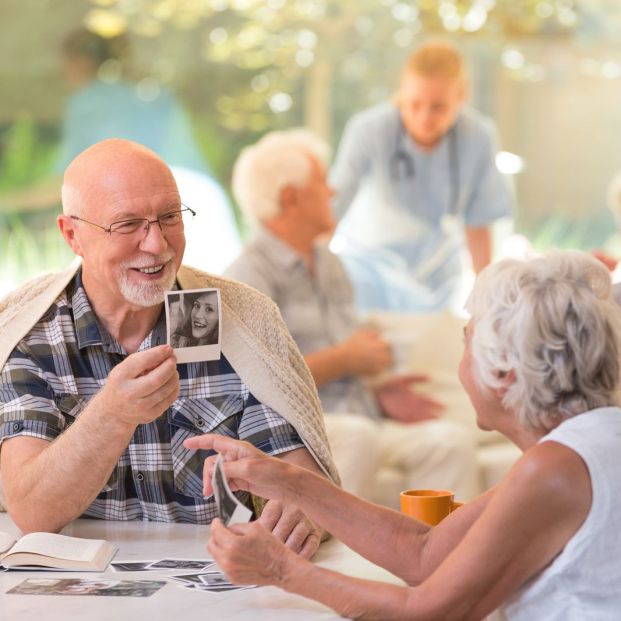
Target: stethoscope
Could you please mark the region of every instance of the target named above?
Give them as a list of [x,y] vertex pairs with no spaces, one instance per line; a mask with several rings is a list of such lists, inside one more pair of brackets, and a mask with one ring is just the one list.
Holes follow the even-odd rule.
[[[397,182],[403,179],[413,179],[415,175],[415,169],[412,157],[403,146],[403,141],[406,134],[401,118],[399,118],[396,140],[396,148],[390,159],[389,165],[390,171],[390,175],[393,181]],[[456,125],[453,125],[447,134],[448,140],[450,191],[448,216],[457,216],[458,212],[458,199],[460,175],[457,144],[457,132]]]

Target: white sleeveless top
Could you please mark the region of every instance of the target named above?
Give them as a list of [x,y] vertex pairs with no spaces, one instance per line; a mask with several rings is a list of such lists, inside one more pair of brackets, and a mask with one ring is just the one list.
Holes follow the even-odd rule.
[[550,565],[528,582],[511,597],[503,608],[506,621],[621,621],[621,409],[615,406],[595,409],[567,420],[542,438],[540,442],[555,441],[568,447],[580,455],[588,467],[592,489],[592,505],[584,523]]

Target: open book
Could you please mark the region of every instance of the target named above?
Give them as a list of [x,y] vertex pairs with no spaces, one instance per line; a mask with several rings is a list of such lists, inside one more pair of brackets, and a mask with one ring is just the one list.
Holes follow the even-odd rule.
[[0,566],[9,569],[22,569],[54,571],[87,571],[100,572],[104,571],[115,554],[117,550],[115,546],[104,540],[85,539],[50,533],[38,532],[28,534],[15,541],[9,534],[0,532]]

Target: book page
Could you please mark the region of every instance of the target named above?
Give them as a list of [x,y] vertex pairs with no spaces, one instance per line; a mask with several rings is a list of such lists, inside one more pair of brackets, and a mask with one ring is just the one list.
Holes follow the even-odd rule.
[[15,538],[8,533],[4,532],[0,532],[0,555],[5,552],[8,551],[15,542]]
[[15,544],[11,550],[11,554],[19,552],[38,554],[61,559],[80,561],[86,562],[92,560],[96,555],[99,549],[105,542],[102,540],[85,539],[50,533],[31,533],[24,536]]

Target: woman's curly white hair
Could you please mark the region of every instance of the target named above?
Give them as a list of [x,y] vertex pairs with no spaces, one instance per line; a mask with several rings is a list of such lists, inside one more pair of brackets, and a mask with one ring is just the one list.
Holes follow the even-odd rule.
[[562,420],[594,408],[617,404],[620,366],[621,310],[611,298],[611,279],[608,270],[598,261],[589,255],[578,251],[555,251],[547,255],[525,261],[503,260],[489,266],[479,276],[466,306],[472,316],[473,326],[471,345],[479,384],[483,387],[501,388],[503,374],[513,371],[515,379],[503,397],[503,405],[515,414],[523,427],[550,430]]

